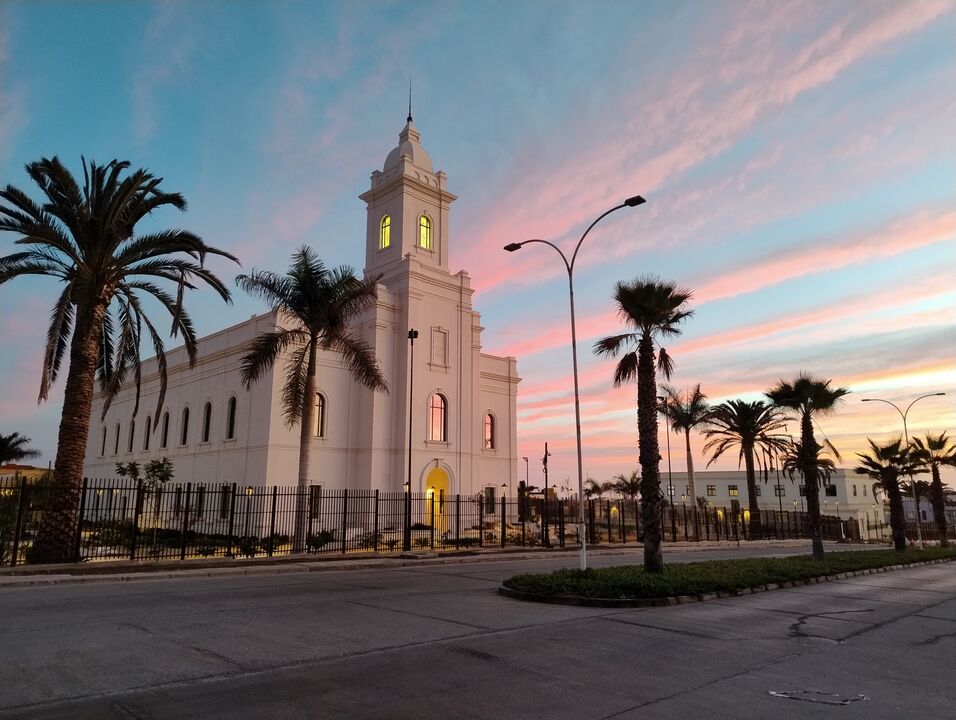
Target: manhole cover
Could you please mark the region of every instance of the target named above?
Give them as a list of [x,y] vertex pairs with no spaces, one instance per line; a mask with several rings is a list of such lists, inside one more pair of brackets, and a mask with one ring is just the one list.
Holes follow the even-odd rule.
[[808,702],[832,705],[848,705],[854,702],[868,700],[864,695],[849,696],[844,696],[838,693],[827,692],[809,689],[805,690],[767,691],[772,696]]

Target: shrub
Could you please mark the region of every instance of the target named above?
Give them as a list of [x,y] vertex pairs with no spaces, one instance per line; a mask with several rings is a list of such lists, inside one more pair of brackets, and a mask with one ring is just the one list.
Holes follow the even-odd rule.
[[383,545],[390,551],[394,551],[399,542],[398,538],[390,538],[383,541]]
[[258,537],[252,536],[245,536],[240,538],[239,538],[237,547],[240,555],[249,558],[255,557],[259,549]]
[[290,539],[288,534],[275,534],[262,538],[260,545],[261,549],[267,553],[274,553],[280,546],[288,544]]
[[309,534],[307,538],[307,547],[309,551],[314,552],[332,542],[334,538],[332,532],[324,530],[317,533]]
[[383,541],[383,537],[382,533],[366,533],[358,538],[358,545],[364,549],[374,549],[377,545],[381,545]]
[[414,546],[418,548],[424,548],[429,547],[430,543],[429,538],[425,537],[418,537],[414,539]]

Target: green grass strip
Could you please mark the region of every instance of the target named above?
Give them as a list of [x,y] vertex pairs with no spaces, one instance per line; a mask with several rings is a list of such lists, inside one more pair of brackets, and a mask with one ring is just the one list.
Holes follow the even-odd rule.
[[902,565],[956,557],[956,548],[928,548],[923,550],[908,550],[902,553],[891,550],[836,552],[828,553],[823,561],[814,561],[809,555],[774,558],[756,558],[667,564],[664,574],[646,574],[641,566],[625,566],[589,569],[583,573],[576,569],[564,569],[548,573],[515,575],[503,584],[513,590],[545,596],[577,597],[597,599],[649,599],[719,592],[730,592],[772,584],[897,565]]

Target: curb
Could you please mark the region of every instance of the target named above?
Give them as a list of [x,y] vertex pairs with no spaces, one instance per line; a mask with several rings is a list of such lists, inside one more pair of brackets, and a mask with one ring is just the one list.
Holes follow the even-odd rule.
[[[0,590],[10,588],[105,582],[126,582],[144,580],[165,580],[181,578],[216,578],[315,572],[325,572],[383,568],[397,568],[427,565],[464,564],[484,562],[500,562],[577,554],[578,548],[512,548],[490,551],[471,550],[413,555],[405,554],[388,556],[368,554],[347,559],[336,556],[287,556],[271,558],[206,561],[202,560],[176,561],[168,563],[174,567],[143,563],[112,568],[108,563],[91,565],[29,566],[0,570]],[[595,556],[609,556],[642,549],[642,544],[616,544],[609,546],[598,546],[588,551]],[[737,544],[716,541],[704,546],[678,545],[671,549],[679,552],[722,550]],[[800,540],[768,541],[766,547],[781,549],[800,546],[805,543]],[[184,563],[204,563],[184,567]]]
[[522,601],[585,607],[624,608],[639,608],[680,605],[742,596],[775,590],[798,587],[903,569],[955,562],[956,558],[939,558],[939,559],[887,566],[814,577],[802,580],[785,581],[780,583],[773,583],[730,591],[718,591],[693,595],[683,595],[652,598],[592,598],[570,595],[547,595],[522,591],[501,585],[498,590],[500,595]]

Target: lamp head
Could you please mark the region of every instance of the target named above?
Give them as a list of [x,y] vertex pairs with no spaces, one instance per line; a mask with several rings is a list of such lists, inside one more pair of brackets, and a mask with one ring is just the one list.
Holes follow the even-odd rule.
[[513,242],[503,247],[505,251],[512,252],[519,250],[522,246],[522,243]]
[[646,199],[639,195],[634,196],[629,198],[624,201],[624,204],[629,207],[634,207],[645,203]]

